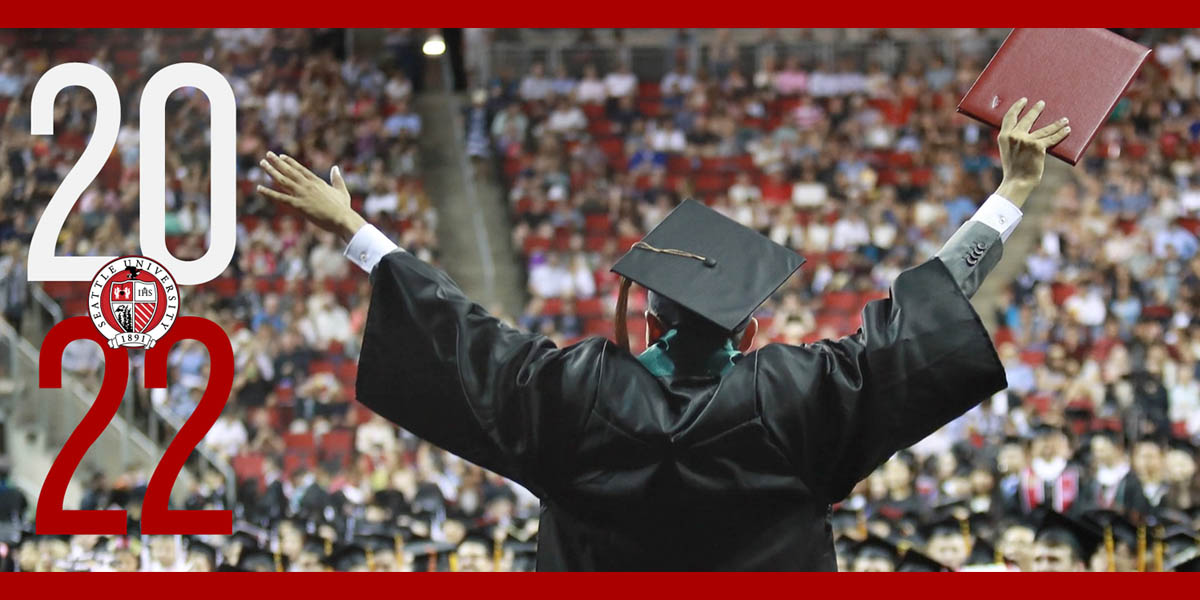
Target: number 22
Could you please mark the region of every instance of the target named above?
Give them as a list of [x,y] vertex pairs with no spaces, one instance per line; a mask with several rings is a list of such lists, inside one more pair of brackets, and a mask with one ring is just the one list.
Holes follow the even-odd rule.
[[[141,530],[142,534],[230,534],[232,530],[232,512],[227,510],[169,510],[168,503],[170,492],[188,456],[220,415],[232,389],[234,367],[233,352],[227,336],[217,324],[199,317],[180,317],[168,333],[145,356],[145,387],[165,389],[167,376],[167,353],[174,344],[184,339],[199,340],[209,351],[210,364],[208,384],[196,409],[171,442],[151,477],[143,504]],[[62,505],[67,484],[85,453],[115,415],[126,387],[128,376],[128,352],[121,348],[111,349],[87,317],[74,317],[58,323],[46,336],[39,357],[39,387],[44,388],[61,388],[63,353],[67,344],[76,340],[90,340],[100,345],[105,354],[105,372],[98,396],[53,463],[43,484],[36,510],[36,534],[79,534],[124,535],[128,528],[124,510],[63,510]]]

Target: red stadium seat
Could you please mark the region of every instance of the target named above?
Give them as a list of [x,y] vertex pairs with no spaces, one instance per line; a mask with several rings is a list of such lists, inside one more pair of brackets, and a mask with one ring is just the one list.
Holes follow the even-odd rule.
[[585,335],[596,336],[612,337],[614,329],[614,323],[610,320],[599,318],[592,318],[585,321],[584,331]]
[[263,477],[265,460],[262,454],[254,453],[240,454],[232,458],[230,462],[238,481],[243,481],[247,479],[257,479]]
[[1179,421],[1172,423],[1171,429],[1173,437],[1185,440],[1190,437],[1187,427],[1187,423],[1184,421]]
[[506,177],[510,180],[514,179],[523,168],[523,161],[517,157],[509,157],[505,159],[504,166],[504,172]]
[[590,235],[585,237],[585,249],[590,252],[603,252],[610,238],[605,235]]
[[278,402],[291,404],[294,399],[295,389],[290,385],[279,385],[275,388],[274,393]]
[[337,462],[343,467],[349,464],[353,456],[355,448],[355,433],[353,429],[345,428],[337,428],[329,431],[322,436],[320,442],[320,453],[323,462]]
[[557,316],[563,313],[564,304],[562,298],[548,298],[544,300],[542,312],[545,315]]
[[780,204],[790,202],[792,195],[792,184],[786,181],[778,180],[770,178],[765,178],[759,185],[764,201],[773,204]]
[[660,87],[657,82],[642,82],[638,84],[638,95],[640,99],[659,99],[662,97]]
[[609,158],[612,163],[620,163],[624,161],[624,143],[622,139],[618,137],[613,136],[609,137],[597,138],[596,143]]
[[637,107],[638,113],[646,117],[656,118],[660,115],[662,107],[662,103],[656,99],[654,100],[637,100]]
[[890,291],[885,289],[883,290],[871,290],[860,293],[859,302],[860,307],[864,306],[868,303],[872,301],[885,299],[890,296]]
[[667,171],[673,174],[677,174],[690,172],[693,167],[691,158],[681,155],[672,155],[668,157],[667,164]]
[[697,175],[695,179],[695,188],[700,193],[706,195],[721,193],[727,189],[731,183],[725,175],[713,172],[705,172]]
[[577,315],[584,318],[597,317],[603,316],[605,309],[604,301],[597,296],[592,298],[580,299],[576,301],[576,311]]
[[357,364],[355,361],[346,359],[339,362],[336,368],[336,377],[344,384],[348,382],[352,386],[356,379],[357,373]]
[[585,223],[584,227],[587,232],[592,233],[607,233],[611,231],[612,225],[610,216],[606,213],[593,213],[585,216]]
[[316,465],[314,456],[308,453],[302,454],[288,453],[284,455],[283,467],[285,476],[290,477],[299,469],[302,468],[309,470],[313,469]]
[[315,448],[314,435],[310,432],[301,432],[299,433],[287,433],[283,435],[283,440],[288,451],[291,452],[312,452]]
[[613,134],[613,127],[611,122],[602,118],[597,118],[590,121],[588,125],[588,130],[593,136],[598,137],[607,136]]
[[586,117],[591,121],[605,118],[605,107],[601,104],[588,103],[581,106]]
[[526,238],[523,245],[523,250],[526,256],[538,251],[546,251],[551,249],[552,245],[552,240],[545,238],[531,235]]
[[1031,366],[1039,366],[1045,363],[1045,352],[1038,350],[1027,349],[1020,352],[1020,361]]

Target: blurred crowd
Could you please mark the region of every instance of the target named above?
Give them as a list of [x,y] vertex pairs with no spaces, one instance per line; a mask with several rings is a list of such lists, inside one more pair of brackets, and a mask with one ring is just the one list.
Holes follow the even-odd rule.
[[[40,75],[52,65],[74,60],[98,65],[113,77],[122,98],[124,119],[115,151],[79,200],[59,235],[58,255],[121,255],[138,253],[138,99],[143,84],[160,66],[192,59],[214,67],[229,81],[237,100],[238,245],[233,263],[219,279],[186,290],[181,310],[216,321],[230,335],[237,374],[227,407],[200,447],[218,462],[232,464],[237,482],[227,481],[209,462],[193,458],[187,508],[233,509],[237,535],[190,538],[139,536],[140,506],[153,465],[130,465],[118,475],[78,471],[86,483],[85,508],[124,508],[130,513],[128,536],[32,537],[30,501],[3,503],[3,494],[30,496],[37,490],[17,490],[0,472],[0,567],[33,570],[338,569],[528,569],[538,504],[527,492],[406,434],[353,402],[355,363],[369,299],[368,279],[342,256],[343,244],[252,192],[267,177],[256,165],[268,150],[295,156],[323,176],[338,164],[358,209],[403,247],[425,260],[437,263],[436,210],[425,193],[417,151],[422,119],[412,108],[412,66],[420,41],[410,30],[385,31],[380,54],[346,56],[344,33],[338,30],[238,30],[0,31],[0,227],[0,309],[16,325],[31,308],[24,257],[40,213],[85,146],[95,121],[94,99],[82,88],[64,89],[55,102],[55,136],[30,136],[30,95]],[[202,256],[209,225],[208,102],[187,87],[168,97],[166,240],[174,255],[182,260]],[[207,350],[196,341],[183,341],[169,353],[169,388],[146,391],[131,385],[136,426],[161,428],[167,440],[192,413],[205,389],[208,371]],[[67,346],[64,369],[96,384],[104,361],[97,345],[81,341]],[[46,282],[44,287],[69,316],[86,313],[86,283]],[[142,353],[133,353],[132,381],[142,381]]]
[[[627,62],[603,73],[591,62],[532,63],[524,74],[496,77],[474,94],[467,138],[487,136],[509,184],[514,244],[522,251],[530,300],[519,322],[564,344],[592,334],[611,335],[616,282],[608,266],[684,198],[694,197],[810,259],[756,314],[765,332],[757,344],[806,342],[853,333],[863,303],[883,296],[898,272],[928,259],[998,185],[1001,173],[992,130],[953,112],[996,46],[949,36],[941,44],[864,45],[865,52],[820,61],[764,38],[754,70],[740,68],[728,30],[714,31],[699,65],[681,50],[674,68],[657,80],[638,79]],[[838,550],[843,569],[853,569],[860,553],[867,569],[913,568],[922,556],[936,568],[1113,569],[1181,569],[1196,555],[1200,497],[1196,445],[1200,438],[1200,385],[1197,380],[1200,202],[1200,32],[1131,30],[1124,33],[1156,50],[1105,126],[1083,162],[1053,194],[1045,215],[1030,220],[1036,247],[1000,296],[979,301],[989,315],[1011,387],[881,467],[837,508],[843,513]],[[1106,539],[1109,550],[1085,543],[1062,561],[1053,561],[1058,515],[1074,527],[1069,539]],[[644,296],[633,296],[631,314],[644,310]],[[1007,529],[1022,543],[1000,544]],[[631,316],[636,341],[645,323]]]
[[[339,164],[359,208],[403,247],[437,263],[436,211],[424,192],[416,146],[422,123],[411,107],[412,32],[388,31],[379,56],[346,56],[337,30],[89,31],[59,39],[37,32],[0,32],[0,309],[17,324],[29,307],[22,258],[41,209],[87,142],[95,102],[78,88],[59,95],[54,138],[29,136],[29,96],[40,72],[67,59],[93,62],[112,74],[127,109],[117,150],[81,199],[60,234],[58,254],[137,253],[137,91],[158,66],[188,59],[212,65],[230,81],[238,101],[238,252],[226,275],[188,291],[182,308],[218,322],[230,335],[237,363],[234,394],[202,447],[237,472],[233,485],[202,460],[190,463],[195,483],[184,508],[231,508],[237,517],[234,536],[140,536],[137,520],[151,466],[133,464],[121,476],[89,475],[84,508],[126,507],[130,515],[129,536],[30,536],[30,511],[0,471],[0,508],[17,517],[0,531],[0,567],[27,570],[527,570],[536,540],[538,501],[527,491],[400,431],[353,402],[355,362],[370,286],[341,255],[341,244],[253,194],[267,149],[295,156],[321,176]],[[993,132],[953,111],[999,41],[948,33],[937,43],[890,43],[884,30],[862,52],[824,60],[796,51],[774,31],[755,46],[752,64],[727,30],[691,40],[706,50],[694,61],[683,46],[662,78],[640,78],[626,60],[603,70],[590,60],[541,64],[480,82],[464,118],[468,154],[503,175],[530,301],[514,323],[566,345],[589,335],[613,336],[614,260],[684,198],[693,197],[807,256],[807,263],[756,315],[762,325],[759,343],[801,343],[853,333],[862,304],[884,296],[897,273],[930,257],[1000,182]],[[1188,31],[1125,31],[1156,52],[1070,179],[1056,189],[1045,218],[1029,219],[1037,245],[1001,297],[982,298],[1011,387],[881,467],[833,510],[839,565],[843,570],[1183,570],[1200,554],[1196,441],[1200,440],[1200,385],[1197,381],[1200,190],[1200,34]],[[168,101],[168,241],[177,258],[202,255],[208,212],[205,98],[181,89]],[[134,398],[147,427],[153,414],[177,428],[195,408],[208,376],[204,347],[182,343],[171,352],[170,388]],[[102,360],[95,345],[75,343],[63,363],[82,377],[96,377]],[[46,284],[68,314],[82,314],[85,284]],[[632,340],[641,348],[645,294],[630,295]]]

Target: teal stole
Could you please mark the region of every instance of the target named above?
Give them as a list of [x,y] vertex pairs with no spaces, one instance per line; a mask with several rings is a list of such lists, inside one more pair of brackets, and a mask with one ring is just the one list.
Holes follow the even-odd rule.
[[[636,358],[656,377],[672,377],[675,373],[675,360],[671,354],[671,344],[679,332],[675,329],[671,329]],[[724,346],[713,352],[705,361],[705,373],[711,376],[720,377],[725,375],[734,365],[734,358],[742,354],[735,349],[731,340],[726,340]]]

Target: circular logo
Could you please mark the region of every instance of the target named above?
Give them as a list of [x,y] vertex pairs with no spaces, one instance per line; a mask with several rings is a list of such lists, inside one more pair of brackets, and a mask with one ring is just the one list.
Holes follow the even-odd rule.
[[93,279],[89,294],[89,314],[96,327],[109,341],[110,347],[151,348],[172,326],[178,314],[179,302],[179,291],[171,274],[158,262],[142,256],[125,256],[116,259],[103,266]]

